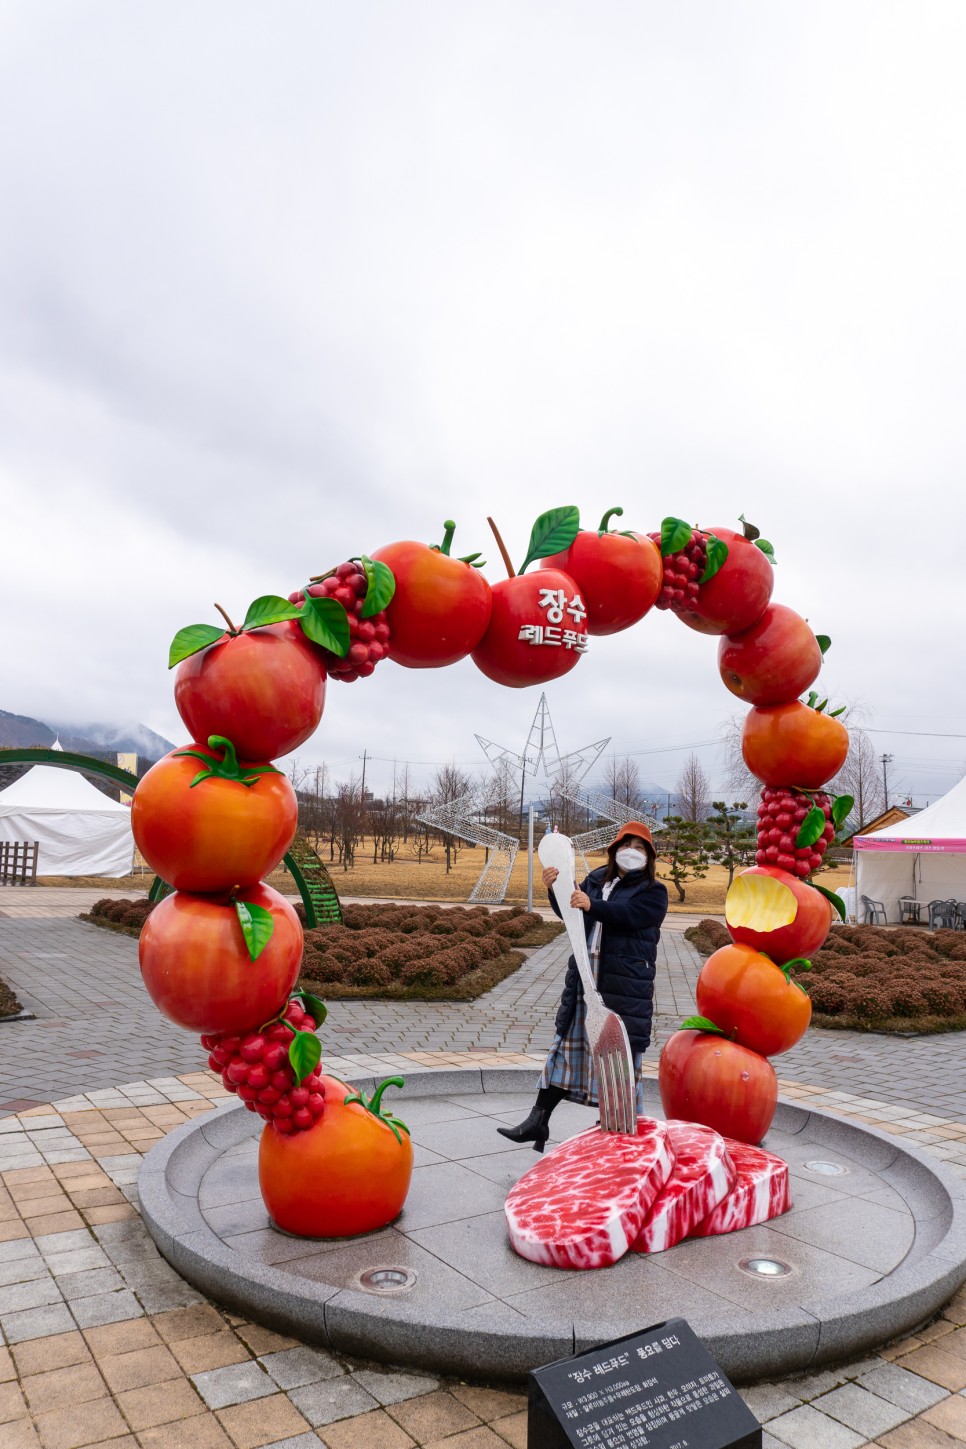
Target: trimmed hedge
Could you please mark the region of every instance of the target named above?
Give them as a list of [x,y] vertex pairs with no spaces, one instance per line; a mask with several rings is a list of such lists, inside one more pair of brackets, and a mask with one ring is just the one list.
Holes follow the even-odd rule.
[[[394,999],[472,999],[518,968],[524,958],[511,945],[533,946],[547,943],[562,931],[562,926],[516,906],[492,912],[485,907],[453,907],[380,904],[344,906],[342,923],[306,931],[301,984],[315,983],[329,998],[370,996]],[[299,904],[296,908],[304,924],[304,908]]]
[[22,1009],[22,1005],[13,991],[6,982],[0,979],[0,1018],[18,1015]]
[[[834,926],[822,948],[812,956],[812,972],[792,974],[811,996],[815,1025],[871,1031],[926,1033],[966,1029],[966,934],[948,929],[926,934],[921,929],[866,926]],[[731,942],[730,934],[720,921],[706,919],[684,933],[705,956]]]
[[88,913],[80,913],[80,919],[99,926],[111,928],[136,937],[140,935],[141,928],[156,905],[145,896],[133,899],[123,898],[102,898],[95,902]]
[[[369,904],[344,906],[343,922],[306,930],[299,985],[318,988],[319,994],[330,997],[378,997],[394,999],[472,999],[516,970],[525,958],[513,946],[538,946],[552,940],[564,929],[557,920],[550,922],[518,905],[494,912],[482,906],[463,907]],[[133,900],[102,898],[81,919],[136,937],[154,906],[146,897]],[[300,902],[295,908],[305,928],[305,910]]]

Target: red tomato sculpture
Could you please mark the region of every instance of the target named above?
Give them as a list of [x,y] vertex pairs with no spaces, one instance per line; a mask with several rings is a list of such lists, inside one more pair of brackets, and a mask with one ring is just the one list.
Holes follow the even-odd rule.
[[696,999],[698,1013],[717,1025],[727,1038],[763,1056],[782,1054],[796,1044],[805,1033],[811,1019],[811,1002],[804,990],[789,979],[769,957],[750,946],[732,943],[715,951],[704,963],[697,982]]
[[662,588],[663,566],[659,547],[645,534],[608,532],[609,521],[613,514],[621,515],[623,510],[616,507],[604,515],[598,531],[580,530],[567,551],[542,560],[540,569],[560,569],[575,580],[581,591],[587,610],[587,632],[591,635],[609,635],[627,628],[642,619],[654,605]]
[[753,541],[730,529],[715,527],[701,531],[712,534],[728,546],[728,557],[715,575],[700,587],[698,596],[691,607],[677,610],[678,616],[685,624],[699,632],[713,635],[734,634],[749,628],[760,619],[769,602],[773,587],[773,566]]
[[295,793],[288,779],[276,770],[252,773],[235,762],[233,750],[227,741],[221,750],[194,743],[162,758],[141,778],[131,806],[131,822],[135,843],[150,868],[175,889],[212,894],[256,883],[281,861],[296,834],[298,808]]
[[792,786],[803,790],[818,789],[839,772],[845,762],[849,746],[848,732],[838,720],[797,700],[781,705],[753,708],[748,713],[742,730],[742,755],[749,770],[767,786]]
[[772,1120],[777,1103],[777,1079],[770,1063],[757,1053],[717,1035],[690,1029],[677,1031],[666,1043],[659,1060],[659,1087],[666,1118],[703,1123],[724,1135],[756,1145],[761,1142]]
[[426,668],[450,665],[465,657],[480,642],[489,624],[492,605],[490,585],[472,559],[450,558],[449,552],[455,525],[447,520],[443,543],[435,548],[415,541],[400,541],[375,551],[371,557],[386,564],[394,574],[397,588],[386,610],[392,645],[393,661],[410,668]]
[[808,958],[823,945],[831,926],[833,909],[827,897],[808,883],[777,867],[755,866],[737,875],[726,896],[725,921],[733,940],[764,953],[779,966],[795,958]]
[[481,641],[472,652],[473,661],[486,676],[500,684],[520,688],[562,677],[576,666],[587,644],[586,609],[579,589],[572,577],[557,569],[544,569],[532,574],[523,574],[498,582],[492,589],[492,611],[489,625]]
[[193,739],[206,740],[213,734],[230,738],[240,758],[267,762],[294,750],[314,733],[322,716],[325,698],[326,673],[312,645],[294,621],[285,622],[225,637],[180,663],[175,680],[175,704]]
[[382,1111],[381,1098],[387,1085],[402,1085],[402,1078],[392,1078],[382,1083],[369,1101],[339,1080],[323,1074],[325,1106],[320,1120],[307,1131],[283,1135],[268,1124],[262,1132],[259,1153],[259,1181],[263,1198],[273,1223],[286,1232],[312,1238],[348,1237],[377,1230],[393,1221],[402,1210],[412,1174],[413,1152],[407,1129],[398,1119]]
[[271,937],[255,960],[251,959],[234,904],[223,899],[178,892],[163,899],[148,916],[139,939],[139,960],[146,989],[159,1010],[176,1024],[194,1032],[208,1034],[235,1034],[251,1031],[276,1016],[287,1001],[297,979],[302,952],[302,928],[293,907],[278,892],[260,883],[238,892],[239,899],[269,911],[274,925]]

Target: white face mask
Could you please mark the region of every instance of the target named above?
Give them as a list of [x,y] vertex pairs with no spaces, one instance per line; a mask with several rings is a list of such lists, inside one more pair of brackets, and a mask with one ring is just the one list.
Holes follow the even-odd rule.
[[647,863],[647,856],[644,851],[631,847],[625,847],[617,850],[615,859],[617,864],[622,870],[629,871],[643,868]]

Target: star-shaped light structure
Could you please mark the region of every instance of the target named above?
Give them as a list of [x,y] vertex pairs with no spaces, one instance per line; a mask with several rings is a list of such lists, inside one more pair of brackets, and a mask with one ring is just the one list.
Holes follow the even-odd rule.
[[523,752],[516,752],[479,735],[475,736],[493,769],[493,777],[482,788],[467,793],[457,799],[427,808],[417,818],[421,821],[487,848],[488,859],[469,899],[475,902],[500,903],[505,897],[519,843],[518,838],[479,822],[486,810],[510,799],[518,801],[521,814],[525,800],[527,778],[546,777],[547,791],[588,806],[611,824],[573,837],[575,846],[582,853],[612,838],[613,824],[626,818],[626,807],[597,792],[582,791],[578,786],[610,743],[610,736],[564,755],[560,753],[545,694],[541,695]]

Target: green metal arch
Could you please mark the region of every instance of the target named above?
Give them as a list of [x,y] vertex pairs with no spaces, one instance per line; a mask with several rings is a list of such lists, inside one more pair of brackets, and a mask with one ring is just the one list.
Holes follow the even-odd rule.
[[[35,764],[39,763],[99,776],[134,791],[140,781],[136,775],[118,766],[78,753],[41,747],[0,747],[0,765],[24,763]],[[308,928],[314,928],[321,924],[306,876],[290,852],[283,859],[298,888],[305,909]],[[156,877],[148,894],[151,900],[160,900],[170,888],[160,877]],[[320,861],[319,867],[328,882],[328,874]]]
[[132,790],[137,787],[138,779],[136,775],[117,766],[77,753],[40,747],[21,748],[17,747],[2,747],[0,751],[0,765],[18,763],[41,763],[84,773],[96,774]]

